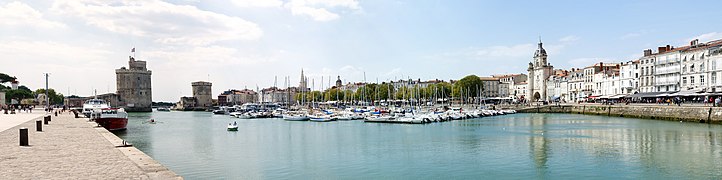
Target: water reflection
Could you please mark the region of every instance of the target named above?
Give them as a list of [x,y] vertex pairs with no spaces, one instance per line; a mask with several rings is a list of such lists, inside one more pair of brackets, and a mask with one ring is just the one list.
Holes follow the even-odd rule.
[[[437,179],[448,178],[451,173],[455,179],[476,179],[480,177],[524,179],[554,179],[563,178],[586,179],[592,178],[609,179],[653,179],[657,178],[702,179],[721,179],[722,175],[717,169],[722,166],[722,126],[714,125],[565,114],[521,114],[421,125],[371,124],[358,121],[343,121],[327,123],[303,122],[289,122],[278,119],[250,120],[233,119],[226,116],[215,116],[205,112],[174,112],[132,114],[128,131],[117,135],[134,143],[137,147],[188,179]],[[154,126],[141,124],[141,119],[147,119],[152,117],[167,122]],[[231,121],[239,121],[239,132],[227,132],[224,127]]]

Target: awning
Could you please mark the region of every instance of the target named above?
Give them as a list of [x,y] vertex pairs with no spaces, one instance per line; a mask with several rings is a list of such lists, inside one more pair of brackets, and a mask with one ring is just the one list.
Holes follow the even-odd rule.
[[644,93],[638,93],[625,96],[628,98],[643,98],[658,97],[656,96],[664,93],[666,92],[648,92]]
[[628,95],[623,94],[620,94],[611,96],[610,97],[609,99],[618,99],[626,96]]

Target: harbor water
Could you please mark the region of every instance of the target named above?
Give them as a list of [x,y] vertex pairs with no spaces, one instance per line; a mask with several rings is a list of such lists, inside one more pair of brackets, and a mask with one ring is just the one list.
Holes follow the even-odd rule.
[[[293,122],[280,119],[241,119],[204,112],[173,112],[131,113],[127,130],[116,134],[186,179],[441,179],[445,178],[458,179],[722,179],[722,125],[717,125],[569,114],[516,114],[428,124],[378,124],[359,121],[311,122]],[[226,131],[227,124],[237,121],[239,127],[237,132]],[[149,119],[157,120],[156,124],[146,123]]]

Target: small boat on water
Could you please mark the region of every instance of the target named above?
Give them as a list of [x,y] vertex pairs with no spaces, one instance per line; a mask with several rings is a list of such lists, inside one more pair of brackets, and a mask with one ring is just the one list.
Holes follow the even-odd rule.
[[157,111],[162,112],[170,112],[170,109],[166,107],[159,107],[158,106]]
[[123,108],[103,108],[98,111],[94,111],[91,115],[91,119],[93,120],[101,126],[105,128],[110,131],[125,130],[128,122],[128,116],[127,112],[125,112]]
[[238,126],[236,122],[234,122],[231,124],[230,122],[227,128],[227,131],[238,131]]

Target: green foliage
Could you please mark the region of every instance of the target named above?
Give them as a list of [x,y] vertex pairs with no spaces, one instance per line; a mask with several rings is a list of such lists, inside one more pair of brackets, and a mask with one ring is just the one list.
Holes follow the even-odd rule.
[[19,86],[18,89],[14,90],[7,89],[5,90],[6,94],[6,103],[10,103],[12,99],[16,99],[18,102],[23,99],[30,98],[34,98],[34,95],[32,91],[28,88],[24,86]]
[[[48,89],[48,95],[51,104],[63,104],[63,100],[64,98],[63,94],[55,92],[55,90],[51,88],[52,89]],[[45,89],[37,89],[35,92],[35,94],[45,94]]]
[[3,83],[15,81],[18,78],[2,73],[0,73],[0,83]]
[[324,100],[327,101],[334,101],[343,100],[345,96],[345,93],[341,90],[337,88],[332,88],[334,89],[329,89],[324,92]]
[[[482,82],[480,78],[478,76],[474,75],[469,75],[465,77],[456,82],[453,86],[452,95],[455,97],[461,97],[462,95],[466,97],[476,97],[478,96],[478,92],[481,91],[482,89]],[[477,90],[478,87],[478,91]]]

